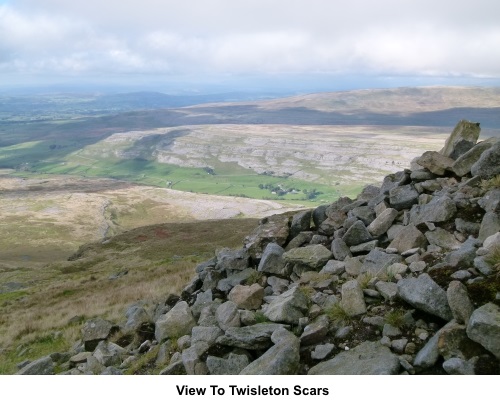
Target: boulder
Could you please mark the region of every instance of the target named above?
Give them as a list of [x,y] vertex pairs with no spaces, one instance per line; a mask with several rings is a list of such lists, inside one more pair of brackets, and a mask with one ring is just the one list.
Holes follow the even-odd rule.
[[450,282],[447,291],[447,295],[448,303],[452,312],[454,319],[459,323],[463,324],[467,324],[472,313],[474,309],[467,292],[467,288],[459,281],[454,280]]
[[386,233],[391,226],[398,215],[398,211],[393,208],[387,208],[370,223],[367,229],[373,237],[378,237]]
[[309,231],[311,223],[312,210],[306,210],[308,211],[299,212],[293,216],[290,228],[290,234],[289,236],[291,239],[296,237],[300,232],[305,231]]
[[236,304],[238,308],[243,309],[251,310],[260,308],[264,294],[264,288],[256,283],[250,286],[237,285],[233,288],[228,295],[228,299]]
[[366,313],[366,304],[365,304],[363,291],[357,280],[350,280],[342,285],[342,297],[341,304],[346,313],[350,316],[355,316],[360,315]]
[[332,242],[331,246],[331,250],[335,259],[340,261],[344,260],[349,257],[352,257],[352,254],[345,242],[340,238],[335,238]]
[[408,209],[418,202],[419,193],[412,184],[396,187],[391,190],[389,194],[389,200],[391,205],[394,209],[399,210]]
[[270,320],[274,322],[281,322],[289,324],[298,324],[301,317],[302,319],[308,308],[308,299],[301,291],[298,287],[294,287],[274,299],[268,306],[264,312],[264,315]]
[[195,326],[192,330],[191,341],[191,345],[195,345],[199,342],[204,342],[209,346],[207,347],[212,347],[215,343],[218,337],[225,333],[218,327],[214,326],[209,327],[199,326]]
[[82,338],[84,345],[86,351],[93,351],[97,346],[99,342],[108,338],[112,332],[114,332],[117,328],[110,322],[99,318],[95,318],[90,320],[85,323],[82,329]]
[[325,247],[321,245],[309,245],[309,246],[292,249],[290,251],[283,253],[283,260],[287,263],[294,265],[296,264],[300,265],[305,266],[311,269],[315,269],[319,271],[332,257],[332,252]]
[[357,220],[353,225],[349,227],[349,228],[345,234],[342,238],[347,246],[353,246],[358,245],[365,242],[371,241],[373,238],[367,229],[365,225],[361,220]]
[[259,275],[257,271],[251,268],[248,268],[241,271],[235,272],[226,278],[220,280],[217,284],[217,290],[228,293],[234,286],[245,283],[249,279],[253,278]]
[[46,356],[29,363],[16,373],[18,375],[54,375],[54,363],[50,356]]
[[260,350],[269,348],[272,344],[271,340],[271,336],[276,330],[284,328],[284,325],[269,323],[261,323],[243,327],[231,327],[226,330],[224,335],[217,339],[217,344],[251,350]]
[[191,329],[197,324],[186,301],[179,301],[170,311],[159,318],[155,325],[155,336],[157,341],[160,342],[168,338],[177,338],[191,333]]
[[480,344],[499,359],[500,359],[500,307],[492,303],[487,303],[474,311],[471,316],[467,325],[467,336],[472,340]]
[[232,327],[239,327],[241,323],[240,322],[240,316],[237,305],[231,301],[226,301],[218,307],[215,313],[215,317],[217,321],[219,327],[224,331]]
[[459,157],[452,166],[452,171],[457,175],[461,177],[464,176],[471,171],[472,167],[479,159],[483,152],[491,148],[492,144],[488,139],[487,141],[479,143],[467,152]]
[[446,293],[428,274],[424,273],[417,278],[412,277],[400,280],[397,284],[398,290],[398,295],[405,301],[416,308],[446,320],[451,320],[453,316],[449,306]]
[[124,359],[127,353],[125,349],[116,344],[111,342],[101,341],[96,348],[92,356],[101,364],[105,367],[112,366],[119,366]]
[[286,214],[278,214],[262,219],[259,226],[249,235],[244,240],[244,247],[253,259],[260,259],[265,248],[269,243],[273,242],[283,247],[289,236],[289,230],[290,214],[284,213]]
[[410,221],[412,224],[417,226],[426,222],[437,223],[445,222],[455,217],[457,210],[456,205],[450,197],[446,196],[433,198],[429,203],[421,205],[414,205],[410,212]]
[[285,275],[285,262],[282,257],[285,251],[282,247],[275,243],[269,243],[262,254],[262,257],[259,263],[258,271],[268,274]]
[[392,375],[398,373],[400,366],[399,358],[386,347],[377,342],[364,342],[351,350],[340,353],[330,360],[320,363],[309,370],[308,375]]
[[446,171],[451,169],[454,163],[454,160],[441,154],[437,152],[431,151],[426,151],[418,160],[417,158],[417,163],[422,166],[428,170],[432,173],[440,176],[444,175]]
[[361,206],[355,208],[350,211],[349,210],[349,215],[355,217],[360,220],[367,226],[375,219],[375,212],[373,208],[366,206]]
[[395,248],[400,254],[411,249],[425,247],[428,243],[426,238],[424,234],[418,230],[416,226],[411,224],[401,229],[392,242],[390,243],[389,248]]
[[246,367],[240,373],[240,375],[286,375],[295,374],[299,367],[300,355],[299,351],[300,347],[300,343],[298,338],[290,332],[284,329],[278,329],[271,335],[271,339],[274,345],[261,356]]
[[243,270],[249,267],[249,262],[250,256],[246,249],[233,250],[228,248],[222,248],[217,254],[217,262],[216,269],[223,270]]
[[[364,261],[360,269],[360,273],[364,273],[368,272],[374,275],[376,275],[384,271],[391,265],[402,261],[402,257],[397,254],[390,254],[386,253],[380,249],[374,249],[366,256]],[[346,260],[346,272],[347,270],[347,261]]]
[[328,317],[326,315],[322,315],[306,326],[300,338],[301,345],[310,345],[321,342],[325,337],[328,333],[329,323]]
[[441,228],[437,227],[432,231],[425,232],[425,236],[430,245],[435,245],[441,247],[446,250],[456,250],[460,248],[461,244],[455,237],[454,235],[448,232]]
[[471,170],[472,176],[479,176],[482,178],[490,178],[500,174],[500,142],[496,142],[492,147],[483,152],[477,162],[472,166]]
[[210,375],[238,375],[249,363],[247,356],[243,355],[239,355],[234,353],[230,353],[227,358],[221,358],[212,356],[208,356],[206,362],[207,367],[209,371]]
[[457,123],[450,136],[447,139],[443,148],[440,152],[444,156],[456,159],[471,149],[476,143],[480,133],[480,124],[478,123],[470,122],[466,120],[462,120]]

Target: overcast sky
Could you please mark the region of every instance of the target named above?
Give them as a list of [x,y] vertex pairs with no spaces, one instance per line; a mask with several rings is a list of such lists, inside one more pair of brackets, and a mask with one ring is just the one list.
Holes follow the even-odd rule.
[[415,78],[432,83],[460,81],[465,78],[470,82],[500,81],[500,0],[451,1],[433,0],[202,0],[0,0],[0,84],[26,81],[48,84],[59,80],[82,81],[95,79],[134,82],[182,78],[199,82],[213,78],[258,77],[287,77],[323,75],[330,77],[365,77],[369,86],[370,79],[391,78]]

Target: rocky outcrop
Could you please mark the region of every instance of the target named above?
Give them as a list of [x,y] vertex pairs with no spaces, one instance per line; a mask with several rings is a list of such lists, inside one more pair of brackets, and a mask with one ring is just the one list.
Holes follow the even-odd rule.
[[279,215],[261,220],[259,227],[245,239],[243,249],[222,249],[209,261],[198,266],[195,277],[178,297],[172,296],[152,309],[138,304],[129,308],[118,338],[113,337],[114,325],[102,320],[89,321],[84,328],[82,340],[65,361],[42,359],[23,365],[24,369],[50,373],[57,369],[69,374],[107,374],[134,370],[133,365],[146,355],[150,356],[161,374],[414,374],[422,373],[481,374],[499,374],[500,336],[499,302],[500,236],[498,226],[500,191],[492,178],[499,174],[498,144],[493,139],[475,146],[480,127],[474,123],[460,122],[441,152],[425,152],[413,169],[386,176],[381,187],[368,186],[357,199],[344,198],[311,211]]

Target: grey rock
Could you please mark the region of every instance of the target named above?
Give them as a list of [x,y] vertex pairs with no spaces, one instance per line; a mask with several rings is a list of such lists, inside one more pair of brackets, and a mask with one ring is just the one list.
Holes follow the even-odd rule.
[[343,240],[347,246],[354,246],[372,240],[373,238],[362,221],[357,220],[347,231],[343,237]]
[[320,235],[316,235],[311,231],[305,231],[307,232],[302,232],[300,233],[287,244],[285,248],[285,251],[291,250],[291,249],[304,246],[310,243],[312,244],[317,244],[316,242],[312,243],[314,238],[314,236],[322,236]]
[[487,303],[474,311],[471,316],[468,323],[466,332],[468,337],[481,345],[489,351],[499,359],[500,359],[500,307],[492,303]]
[[333,359],[320,363],[309,370],[309,375],[387,375],[396,374],[399,370],[400,364],[397,356],[395,355],[386,347],[377,342],[363,342],[358,346],[351,350],[336,355]]
[[215,314],[217,309],[220,305],[220,303],[216,302],[211,302],[205,306],[201,309],[200,316],[198,320],[198,325],[201,326],[218,326],[218,323]]
[[346,339],[353,331],[353,330],[352,326],[346,326],[339,328],[335,333],[335,338],[341,340]]
[[265,248],[269,243],[273,242],[281,246],[285,244],[289,236],[289,219],[290,215],[285,213],[271,216],[262,220],[258,228],[257,228],[248,236],[244,239],[244,246],[248,251],[248,252],[253,259],[260,259]]
[[192,328],[197,324],[186,301],[179,301],[168,313],[161,316],[155,324],[155,338],[159,343],[168,338],[176,338],[190,333]]
[[382,335],[391,338],[401,336],[402,333],[400,329],[396,327],[386,323],[383,327]]
[[345,267],[346,273],[352,276],[356,276],[360,274],[362,266],[363,265],[358,258],[354,257],[350,258],[346,258],[344,264],[345,262]]
[[227,359],[212,356],[208,356],[206,362],[207,367],[209,371],[210,375],[238,375],[249,363],[247,356],[243,355],[239,355],[234,353],[230,353]]
[[496,247],[500,247],[500,232],[498,232],[490,236],[483,241],[483,248],[484,248],[488,251]]
[[490,178],[499,174],[500,174],[500,142],[496,142],[492,147],[482,153],[480,157],[476,163],[474,163],[471,169],[472,176],[479,176],[483,178]]
[[335,349],[335,345],[331,343],[327,343],[322,345],[317,345],[313,351],[311,353],[311,359],[316,360],[322,360],[329,356],[333,351]]
[[165,368],[160,371],[158,375],[185,375],[186,371],[182,360],[179,360],[169,365]]
[[104,372],[103,370],[100,375],[123,375],[123,371],[115,367],[111,366],[104,368]]
[[415,182],[419,182],[434,179],[435,175],[427,170],[425,169],[421,169],[417,170],[413,170],[410,175],[411,180]]
[[367,226],[375,219],[375,213],[374,209],[367,206],[362,206],[354,208],[350,212],[349,210],[349,215],[351,215],[355,217],[360,220]]
[[480,224],[473,222],[469,222],[464,220],[460,218],[456,218],[455,221],[455,228],[460,232],[464,234],[472,234],[477,235],[479,232],[480,228]]
[[50,356],[46,356],[29,363],[16,373],[18,375],[54,375],[54,363]]
[[478,237],[479,240],[484,241],[489,237],[500,231],[500,217],[497,213],[493,212],[486,212],[482,220]]
[[236,304],[238,308],[243,309],[251,310],[260,308],[264,295],[264,288],[256,283],[250,286],[246,286],[238,285],[233,288],[228,295],[228,299],[232,301]]
[[485,141],[477,144],[471,149],[462,155],[456,160],[452,166],[452,170],[459,176],[463,176],[470,172],[473,166],[479,159],[482,153],[487,150],[492,146],[492,142]]
[[411,224],[401,229],[389,246],[389,248],[395,248],[401,253],[413,248],[421,248],[426,246],[428,242],[424,234],[417,229],[415,225]]
[[[459,281],[468,279],[472,276],[470,272],[466,270],[460,270],[453,273],[452,273],[450,277],[455,280],[459,280]],[[476,259],[478,259],[477,257]]]
[[404,227],[402,224],[393,224],[389,229],[387,232],[387,240],[389,241],[393,241],[397,235]]
[[390,282],[378,281],[375,285],[375,287],[385,300],[388,301],[392,302],[397,296],[397,284],[392,282]]
[[196,326],[192,328],[191,345],[195,345],[199,342],[204,342],[210,347],[214,346],[218,337],[223,335],[225,333],[218,327],[213,326],[211,327]]
[[181,351],[190,347],[191,345],[191,336],[189,335],[185,335],[180,337],[177,339],[177,348]]
[[457,209],[455,204],[451,198],[447,196],[433,198],[428,204],[413,206],[410,212],[410,221],[412,224],[417,226],[426,222],[438,223],[445,222],[451,219],[456,215]]
[[415,273],[424,271],[426,269],[427,265],[425,262],[426,261],[414,261],[409,264],[409,268],[411,272]]
[[475,375],[474,369],[474,365],[462,359],[454,357],[443,362],[443,368],[448,374],[453,375]]
[[416,278],[406,278],[397,282],[399,296],[405,301],[416,308],[446,320],[452,319],[452,314],[447,299],[446,292],[439,287],[429,275],[425,273]]
[[232,327],[240,327],[240,316],[237,305],[231,301],[226,301],[218,307],[215,313],[215,316],[219,327],[224,331]]
[[228,248],[222,248],[217,254],[217,264],[215,268],[225,270],[243,270],[248,267],[249,263],[250,256],[246,249],[233,250]]
[[236,272],[231,275],[230,276],[219,281],[217,285],[217,289],[223,292],[229,292],[234,286],[245,283],[249,279],[258,276],[258,272],[251,268],[248,268],[241,271]]
[[287,290],[290,283],[288,280],[277,277],[272,276],[267,279],[267,283],[271,286],[274,294],[279,295],[283,293],[283,292]]
[[386,208],[381,214],[376,217],[372,223],[370,223],[367,229],[373,237],[378,237],[386,233],[391,226],[398,215],[398,211],[393,208]]
[[285,275],[285,263],[282,257],[285,251],[282,247],[275,243],[269,243],[266,247],[263,253],[258,267],[258,271],[263,273],[270,274]]
[[313,210],[312,217],[313,222],[316,228],[318,228],[322,222],[326,220],[327,218],[326,211],[329,206],[328,204],[324,205],[319,206]]
[[194,303],[191,307],[191,310],[193,315],[196,319],[199,318],[202,310],[204,308],[213,301],[213,297],[212,290],[206,290],[208,291],[201,292],[196,295],[196,299]]
[[407,173],[403,171],[387,175],[384,179],[380,190],[382,194],[389,194],[390,191],[396,187],[401,186],[409,182],[409,177]]
[[207,374],[209,370],[205,371],[201,358],[207,351],[209,348],[208,344],[204,342],[199,342],[182,351],[182,362],[184,366],[185,370],[188,375],[200,375]]
[[480,241],[474,238],[470,238],[464,242],[458,250],[453,251],[447,255],[444,260],[454,267],[472,267],[476,256],[477,247],[480,245]]
[[441,228],[437,227],[435,230],[426,232],[425,236],[430,244],[435,245],[447,250],[455,250],[460,248],[461,244],[455,237],[454,235],[448,232]]
[[478,205],[482,208],[487,212],[500,212],[500,189],[494,188],[486,193],[482,198],[478,200]]
[[295,265],[300,265],[305,266],[311,269],[319,269],[325,265],[332,257],[331,251],[321,245],[311,245],[309,246],[293,249],[283,254],[283,258],[285,262]]
[[211,269],[207,269],[205,275],[201,289],[202,291],[206,291],[211,290],[216,288],[220,280],[224,278],[224,272],[219,270]]
[[228,346],[252,350],[259,350],[266,349],[272,345],[271,336],[276,330],[285,328],[283,325],[272,323],[261,323],[243,327],[234,327],[228,328],[225,332],[225,334],[217,339],[217,343]]
[[400,354],[404,353],[406,346],[408,342],[408,339],[404,338],[400,339],[397,339],[392,341],[391,343],[391,347],[396,353],[400,353]]
[[424,346],[417,354],[413,363],[415,367],[423,369],[429,368],[434,366],[437,362],[440,356],[439,349],[439,340],[442,333],[448,329],[453,326],[453,322],[450,322],[434,334]]
[[304,328],[304,331],[300,337],[300,341],[302,345],[310,345],[321,342],[325,337],[328,333],[329,323],[328,317],[326,315],[322,315],[317,318],[311,323]]
[[306,210],[308,211],[299,212],[293,216],[290,228],[290,237],[291,239],[297,236],[301,232],[305,231],[309,231],[311,223],[312,210]]
[[322,274],[332,274],[337,275],[342,274],[345,270],[345,262],[336,260],[329,260],[325,265],[320,272]]
[[399,210],[408,209],[418,202],[419,193],[412,184],[402,186],[396,187],[391,190],[389,194],[389,200],[391,205],[394,209]]
[[363,292],[357,280],[350,280],[342,285],[342,297],[341,304],[346,313],[350,316],[354,316],[366,313],[366,304],[365,304]]
[[480,127],[479,123],[470,122],[466,120],[460,120],[455,127],[450,135],[447,139],[443,148],[440,152],[443,155],[455,159],[462,155],[471,149],[476,143],[480,133]]
[[449,285],[447,291],[447,296],[448,302],[454,318],[458,323],[467,324],[471,315],[474,310],[474,308],[468,296],[467,289],[461,282],[457,281],[452,281]]
[[86,351],[93,351],[96,347],[99,341],[107,339],[114,329],[114,325],[110,322],[99,318],[95,318],[90,320],[85,323],[82,329],[82,338]]
[[[402,258],[396,254],[389,254],[379,249],[374,249],[366,256],[364,261],[359,272],[363,273],[368,272],[374,275],[378,274],[385,271],[389,266],[395,263],[401,262]],[[347,260],[346,263],[347,266]]]
[[308,308],[308,300],[298,287],[294,287],[278,296],[270,303],[264,312],[264,315],[270,320],[274,322],[281,322],[291,324],[298,324],[299,319],[304,316]]
[[145,308],[139,305],[131,305],[127,310],[125,315],[127,319],[124,327],[123,328],[124,333],[131,333],[142,330],[144,324],[151,324],[152,320],[151,315],[147,312]]
[[240,375],[284,375],[295,374],[299,367],[300,355],[299,351],[300,345],[299,339],[290,332],[284,329],[279,329],[272,333],[271,339],[275,345],[270,348],[260,357],[251,363],[241,371]]
[[350,246],[350,250],[353,254],[369,252],[377,247],[378,247],[378,240],[375,240],[367,242],[354,246]]
[[451,170],[452,165],[454,164],[454,160],[441,154],[438,152],[430,151],[426,151],[418,160],[417,158],[417,163],[436,175],[442,176],[447,170]]
[[93,354],[94,358],[105,367],[112,366],[119,366],[124,359],[126,354],[126,350],[116,344],[111,342],[101,341],[97,346]]
[[345,242],[340,238],[335,238],[332,242],[331,246],[331,250],[335,259],[340,261],[344,260],[348,257],[352,257],[352,254]]

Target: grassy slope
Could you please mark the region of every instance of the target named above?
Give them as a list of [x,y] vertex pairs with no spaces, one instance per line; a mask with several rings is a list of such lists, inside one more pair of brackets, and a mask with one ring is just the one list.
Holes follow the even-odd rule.
[[[192,277],[196,263],[209,259],[218,247],[241,247],[243,239],[257,224],[257,219],[232,219],[178,224],[163,224],[135,229],[112,238],[108,244],[89,244],[80,251],[82,257],[75,261],[50,265],[38,271],[34,281],[30,269],[0,270],[0,284],[9,279],[21,280],[28,276],[31,280],[26,289],[0,294],[0,347],[5,350],[0,352],[0,374],[13,374],[16,370],[15,365],[25,359],[34,359],[53,352],[66,350],[79,338],[81,323],[92,317],[101,316],[114,321],[122,321],[126,307],[137,300],[159,301],[170,293],[178,293]],[[108,276],[128,270],[127,275],[111,281]],[[76,323],[71,319],[79,319]]]

